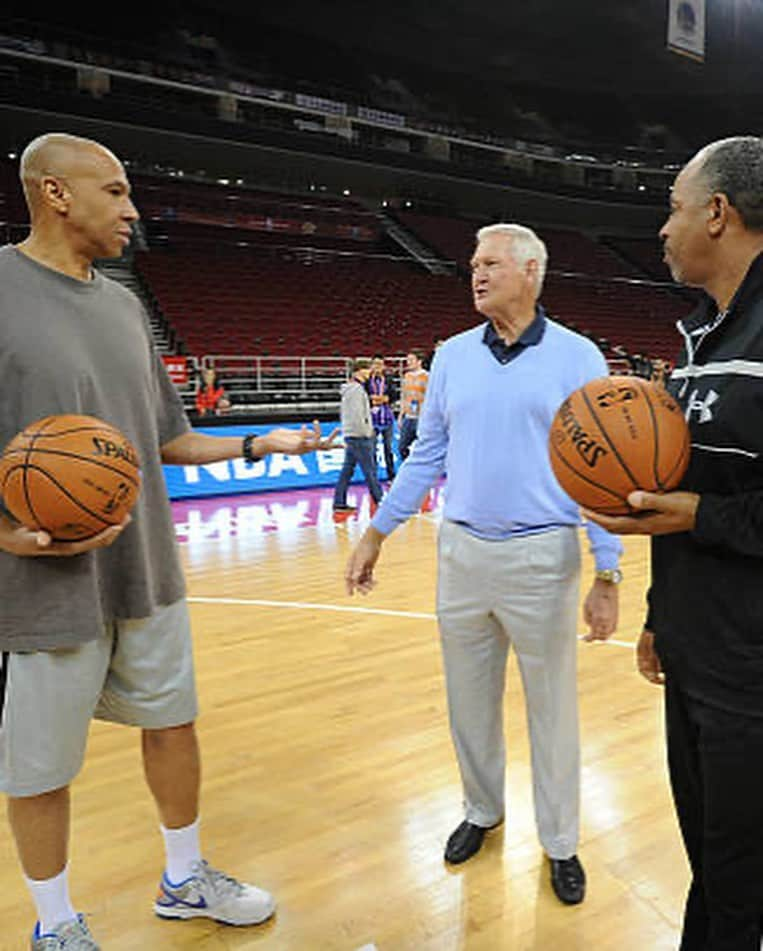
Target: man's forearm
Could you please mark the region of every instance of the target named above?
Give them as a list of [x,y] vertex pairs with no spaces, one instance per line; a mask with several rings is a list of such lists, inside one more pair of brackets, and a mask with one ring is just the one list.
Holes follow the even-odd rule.
[[[197,432],[188,432],[161,446],[161,458],[163,463],[170,465],[201,465],[243,457],[243,436],[215,436]],[[251,454],[260,457],[269,454],[272,450],[269,444],[267,434],[256,436],[251,440]]]

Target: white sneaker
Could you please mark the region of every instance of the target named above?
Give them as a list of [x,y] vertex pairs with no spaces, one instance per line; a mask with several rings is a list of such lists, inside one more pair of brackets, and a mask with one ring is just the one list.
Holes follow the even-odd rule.
[[241,882],[209,866],[205,860],[192,866],[193,875],[177,885],[170,882],[165,873],[162,878],[154,908],[156,915],[168,919],[187,919],[199,917],[207,917],[230,925],[251,925],[263,922],[272,916],[275,910],[275,901],[269,893],[254,886]]
[[78,915],[76,919],[65,922],[55,926],[52,931],[41,933],[39,921],[35,927],[31,941],[31,951],[101,951],[91,934],[82,915]]

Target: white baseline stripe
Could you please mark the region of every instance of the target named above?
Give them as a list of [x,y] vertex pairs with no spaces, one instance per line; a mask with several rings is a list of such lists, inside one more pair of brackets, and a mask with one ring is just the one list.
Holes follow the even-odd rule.
[[[384,616],[411,619],[436,620],[436,615],[432,613],[423,613],[353,606],[337,605],[302,602],[279,601],[255,599],[222,598],[214,597],[187,597],[188,603],[283,608],[297,610],[316,610]],[[604,642],[599,642],[627,648],[634,648],[636,644],[610,639]]]

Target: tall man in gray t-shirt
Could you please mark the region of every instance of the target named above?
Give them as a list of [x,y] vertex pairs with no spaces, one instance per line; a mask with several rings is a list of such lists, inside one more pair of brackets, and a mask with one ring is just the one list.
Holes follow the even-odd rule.
[[120,428],[136,445],[142,465],[142,491],[130,518],[84,542],[62,543],[18,525],[0,510],[0,787],[8,796],[8,816],[39,919],[32,937],[32,951],[98,948],[84,921],[71,906],[68,884],[69,785],[81,767],[90,718],[96,716],[142,728],[145,773],[160,814],[167,861],[154,911],[165,918],[207,917],[233,924],[257,924],[271,916],[275,905],[269,893],[225,876],[202,861],[198,829],[200,766],[194,722],[197,711],[185,592],[161,464],[205,464],[243,455],[251,461],[275,451],[299,454],[333,446],[334,435],[323,441],[318,428],[278,429],[257,437],[213,437],[191,431],[183,406],[156,353],[143,307],[130,292],[92,269],[93,259],[118,256],[130,240],[131,226],[138,216],[123,167],[115,156],[95,141],[51,133],[32,141],[21,158],[21,175],[31,219],[31,233],[20,245],[0,248],[0,447],[36,418],[59,413],[82,413],[102,418]]

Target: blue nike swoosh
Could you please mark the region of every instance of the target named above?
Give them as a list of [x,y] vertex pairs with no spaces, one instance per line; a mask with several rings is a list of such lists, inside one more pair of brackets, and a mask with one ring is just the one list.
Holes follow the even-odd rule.
[[164,892],[164,897],[168,900],[166,901],[161,899],[160,904],[169,906],[176,905],[182,905],[191,908],[195,908],[199,909],[206,908],[207,904],[204,898],[202,898],[195,902],[192,902],[177,898]]

